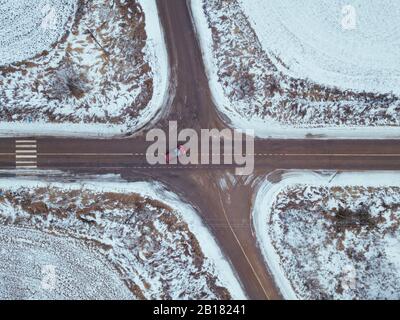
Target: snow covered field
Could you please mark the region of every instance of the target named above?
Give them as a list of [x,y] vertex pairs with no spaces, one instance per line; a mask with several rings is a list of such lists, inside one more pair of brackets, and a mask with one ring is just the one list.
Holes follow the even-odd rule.
[[[29,299],[99,298],[190,299],[213,299],[246,298],[244,293],[230,265],[192,207],[180,201],[176,195],[169,192],[157,183],[138,182],[132,183],[98,179],[71,183],[43,182],[20,179],[0,179],[0,236],[2,264],[0,268],[0,297],[8,299],[24,298]],[[49,265],[55,267],[56,283],[54,290],[42,289],[44,267]]]
[[76,9],[76,1],[50,0],[9,0],[0,2],[0,65],[8,64],[28,59],[40,54],[45,50],[50,49],[52,44],[58,41],[63,34],[67,21],[71,22],[71,18],[74,14]]
[[[400,137],[400,107],[398,82],[400,78],[400,66],[397,56],[399,22],[397,16],[400,5],[392,1],[380,1],[376,2],[354,1],[357,17],[356,30],[342,30],[343,1],[291,1],[235,0],[230,1],[216,0],[191,0],[191,6],[194,20],[202,48],[213,97],[221,113],[235,128],[254,129],[257,136],[264,137],[292,138],[309,136],[342,138],[375,138]],[[386,16],[384,24],[378,17]]]
[[[128,289],[113,267],[100,255],[90,251],[73,239],[59,237],[33,230],[15,227],[0,226],[0,258],[2,262],[0,266],[0,299],[16,299],[20,300],[39,299],[134,299],[133,295]],[[55,267],[55,278],[50,280],[52,267]]]
[[[364,91],[400,94],[400,62],[398,58],[400,43],[400,22],[398,18],[400,7],[399,2],[388,0],[369,1],[359,0],[351,1],[352,9],[346,9],[350,1],[342,0],[299,0],[295,2],[288,0],[239,0],[245,14],[249,17],[261,43],[270,56],[278,56],[287,67],[280,70],[296,78],[307,78],[316,83],[340,88],[344,90]],[[345,21],[354,18],[354,23]],[[277,63],[277,67],[283,67]]]
[[[159,115],[167,93],[168,65],[167,56],[162,29],[158,17],[157,8],[154,0],[138,1],[113,0],[71,1],[65,7],[56,5],[59,1],[43,1],[33,9],[31,14],[21,21],[21,12],[32,6],[30,1],[18,2],[16,16],[10,15],[14,7],[10,5],[10,1],[1,2],[0,13],[0,23],[7,25],[7,34],[1,33],[0,43],[4,43],[7,53],[0,62],[0,135],[50,135],[107,136],[131,133],[142,128]],[[13,40],[13,36],[21,42]]]
[[296,171],[290,171],[283,174],[280,182],[274,183],[266,181],[259,189],[254,206],[253,215],[254,227],[267,264],[286,299],[400,299],[400,172],[359,172],[347,173]]

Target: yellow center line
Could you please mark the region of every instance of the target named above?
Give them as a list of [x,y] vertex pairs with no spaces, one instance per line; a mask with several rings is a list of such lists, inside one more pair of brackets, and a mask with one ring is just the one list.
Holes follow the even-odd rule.
[[271,299],[268,294],[266,289],[264,287],[261,280],[251,262],[244,249],[244,248],[236,234],[228,218],[228,216],[225,210],[220,191],[219,193],[218,191],[220,203],[222,208],[223,214],[228,225],[228,226],[232,233],[235,239],[238,244],[241,251],[249,265],[251,269],[251,270],[260,286],[267,300],[271,300]]

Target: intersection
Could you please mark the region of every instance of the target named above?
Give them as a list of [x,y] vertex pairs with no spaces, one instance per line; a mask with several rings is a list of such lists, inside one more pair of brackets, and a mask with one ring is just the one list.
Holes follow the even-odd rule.
[[145,133],[152,128],[166,129],[169,121],[177,121],[181,128],[192,128],[197,131],[207,128],[223,129],[229,127],[223,116],[218,113],[211,96],[201,52],[186,1],[182,0],[158,0],[160,18],[164,29],[170,64],[170,97],[165,101],[164,112],[157,120],[139,132],[112,139],[88,139],[53,137],[24,137],[0,139],[0,170],[34,170],[34,174],[41,175],[40,170],[64,170],[77,179],[83,175],[117,173],[128,181],[145,180],[159,180],[195,207],[216,238],[217,241],[237,272],[249,297],[253,299],[279,299],[280,295],[267,269],[253,232],[251,217],[252,201],[256,191],[258,182],[274,171],[279,180],[279,170],[299,169],[345,171],[378,170],[400,170],[400,140],[360,140],[290,139],[284,140],[256,139],[254,152],[255,168],[254,174],[248,177],[236,177],[234,182],[223,189],[220,181],[233,174],[236,165],[149,165],[146,160],[147,147],[151,144],[145,140]]

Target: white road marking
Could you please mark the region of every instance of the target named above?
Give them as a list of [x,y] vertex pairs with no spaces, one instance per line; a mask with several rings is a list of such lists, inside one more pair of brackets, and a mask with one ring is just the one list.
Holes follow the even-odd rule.
[[43,156],[134,156],[145,155],[147,154],[143,154],[123,153],[38,153],[38,155]]
[[[298,156],[311,157],[348,157],[400,157],[400,153],[384,153],[380,154],[366,153],[353,153],[355,154],[348,153],[338,154],[316,153],[258,153],[254,154],[248,154],[248,156],[280,157],[294,157]],[[38,155],[45,156],[142,156],[151,155],[153,154],[139,153],[38,153]],[[217,154],[199,154],[197,155],[222,156],[226,155],[231,156],[245,156],[245,154],[223,154],[225,153]]]
[[16,169],[37,169],[37,144],[36,140],[15,140],[15,159]]
[[17,152],[15,153],[20,154],[28,154],[33,153],[31,154],[35,154],[38,152],[35,150],[17,150]]
[[16,161],[16,164],[36,164],[36,161]]
[[21,143],[36,143],[36,141],[34,140],[16,140],[16,142],[15,140],[16,144]]
[[17,153],[16,158],[17,159],[36,159],[37,157],[36,153],[35,155],[18,155]]
[[20,145],[16,144],[16,149],[36,149],[37,147],[37,145],[36,144],[28,145]]

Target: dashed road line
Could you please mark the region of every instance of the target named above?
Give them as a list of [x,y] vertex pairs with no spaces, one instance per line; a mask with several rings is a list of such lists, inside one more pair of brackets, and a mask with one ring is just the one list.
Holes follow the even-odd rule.
[[[298,156],[313,157],[311,156],[320,157],[400,157],[400,153],[384,153],[380,154],[368,153],[339,153],[335,154],[323,153],[257,153],[253,154],[247,154],[247,156],[253,156],[276,157],[278,156],[283,157],[294,157]],[[39,155],[44,156],[143,156],[152,155],[154,154],[138,153],[77,153],[39,153]],[[200,153],[197,155],[222,156],[246,156],[246,154],[204,154]]]
[[140,156],[145,155],[147,154],[143,154],[123,153],[38,153],[38,155],[43,156]]
[[37,169],[37,141],[32,139],[33,140],[15,140],[15,165],[16,169]]

